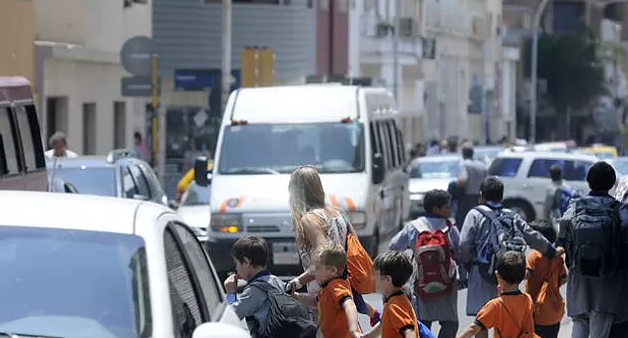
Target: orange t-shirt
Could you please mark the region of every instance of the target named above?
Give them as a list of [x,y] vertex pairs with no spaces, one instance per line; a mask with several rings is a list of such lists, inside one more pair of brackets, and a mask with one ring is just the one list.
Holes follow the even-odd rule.
[[384,302],[384,306],[381,318],[381,338],[394,338],[405,337],[404,332],[408,329],[413,329],[415,338],[419,338],[419,330],[416,316],[410,300],[401,290],[390,295]]
[[[565,302],[559,291],[559,280],[567,275],[563,257],[556,257],[552,259],[546,258],[538,251],[534,250],[527,256],[527,268],[530,272],[530,275],[526,282],[525,290],[532,298],[534,302],[543,301],[535,305],[535,323],[539,325],[552,325],[560,323],[565,313]],[[544,287],[546,281],[548,285]]]
[[475,322],[484,329],[494,328],[494,338],[502,338],[519,337],[521,333],[534,333],[533,308],[534,305],[530,296],[518,290],[513,292],[505,292],[500,296],[490,301],[478,312]]
[[325,338],[343,338],[350,337],[349,333],[347,316],[343,307],[343,303],[347,300],[352,298],[352,293],[350,285],[346,278],[336,278],[323,285],[318,294],[318,324]]

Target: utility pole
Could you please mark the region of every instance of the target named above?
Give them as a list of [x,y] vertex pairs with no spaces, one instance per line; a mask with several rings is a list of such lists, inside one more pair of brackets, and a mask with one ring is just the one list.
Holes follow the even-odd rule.
[[400,104],[399,99],[399,81],[400,83],[399,74],[399,48],[400,14],[400,0],[394,0],[395,5],[394,18],[394,24],[393,47],[393,93],[398,105]]
[[485,141],[487,145],[490,138],[490,129],[486,95],[487,93],[487,76],[486,72],[487,52],[487,44],[486,40],[482,40],[482,51],[481,72],[482,76],[481,81],[481,113],[484,119],[485,129]]
[[542,0],[540,4],[537,6],[533,20],[533,25],[532,30],[533,36],[531,62],[531,71],[530,114],[530,142],[533,146],[536,141],[537,94],[537,79],[538,57],[538,38],[540,22],[541,17],[549,0]]
[[222,30],[223,34],[222,45],[222,65],[221,88],[222,92],[221,109],[221,113],[224,113],[230,92],[232,75],[231,76],[232,68],[231,62],[232,46],[232,0],[223,0],[223,6],[222,21],[223,25]]

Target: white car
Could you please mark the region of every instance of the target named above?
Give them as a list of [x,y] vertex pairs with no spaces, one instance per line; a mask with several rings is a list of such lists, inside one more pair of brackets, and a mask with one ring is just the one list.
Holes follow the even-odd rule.
[[426,192],[435,189],[439,189],[447,191],[449,183],[456,179],[462,160],[461,155],[437,155],[431,156],[421,157],[411,162],[408,166],[408,170],[410,178],[409,184],[410,198],[411,217],[416,218],[421,214],[425,213],[423,201]]
[[174,212],[164,206],[144,201],[72,194],[57,194],[33,192],[1,191],[0,204],[5,206],[0,214],[0,291],[2,298],[0,309],[0,331],[11,336],[37,336],[111,338],[129,338],[152,337],[172,338],[249,337],[246,326],[227,304],[226,299],[211,262],[193,233]]
[[210,211],[209,207],[211,195],[211,186],[204,187],[200,186],[193,181],[188,188],[182,195],[181,202],[178,207],[177,212],[184,222],[195,229],[198,233],[198,236],[201,241],[207,241],[207,229],[210,224]]
[[542,216],[547,189],[551,182],[549,175],[549,168],[556,164],[562,167],[564,180],[567,184],[576,189],[582,194],[588,193],[589,189],[586,180],[586,175],[590,167],[599,160],[594,156],[579,154],[552,152],[519,152],[517,153],[503,153],[496,157],[489,168],[489,175],[498,176],[504,184],[504,205],[518,213],[527,220],[534,220]]

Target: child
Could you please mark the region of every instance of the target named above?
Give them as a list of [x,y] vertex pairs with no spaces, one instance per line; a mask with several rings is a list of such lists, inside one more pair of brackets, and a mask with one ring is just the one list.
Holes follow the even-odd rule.
[[314,253],[312,259],[315,269],[315,277],[321,288],[316,299],[307,294],[294,293],[295,298],[304,303],[314,307],[318,306],[318,324],[324,338],[356,338],[360,336],[360,330],[358,324],[357,309],[352,297],[352,290],[345,273],[347,262],[346,253],[341,245],[334,243],[328,243],[318,248]]
[[[439,338],[455,338],[459,326],[457,301],[458,289],[455,283],[455,264],[453,260],[454,254],[458,249],[460,234],[457,228],[452,226],[449,220],[450,214],[450,194],[443,190],[432,190],[425,193],[424,204],[427,214],[407,224],[390,242],[389,249],[403,251],[409,249],[414,249],[420,235],[439,230],[445,232],[449,243],[441,242],[448,245],[449,253],[448,261],[438,265],[438,271],[446,271],[446,275],[442,276],[448,280],[436,279],[440,282],[449,283],[450,289],[431,297],[423,297],[415,291],[416,302],[415,310],[420,320],[426,327],[431,328],[432,322],[439,321],[440,327]],[[415,286],[423,282],[418,276],[426,276],[428,273],[419,273],[428,268],[429,264],[421,264],[420,255],[414,255],[417,265],[418,274],[415,274]],[[442,250],[447,248],[443,245]]]
[[377,324],[367,333],[362,337],[371,338],[378,337],[381,333],[381,338],[398,338],[400,334],[405,338],[419,338],[419,329],[416,316],[411,303],[407,295],[403,292],[403,287],[413,273],[413,267],[411,262],[406,254],[401,252],[390,251],[385,253],[378,255],[374,261],[374,266],[376,282],[384,300],[384,306],[382,314],[381,321]]
[[[535,332],[543,338],[554,338],[558,337],[561,320],[565,313],[565,302],[559,291],[560,286],[566,283],[567,279],[567,273],[562,256],[556,257],[552,259],[545,257],[538,251],[532,250],[527,258],[527,278],[525,292],[531,296],[535,303],[535,312],[534,316],[535,328]],[[544,220],[539,220],[529,223],[531,227],[541,233],[546,239],[552,243],[556,242],[557,232],[550,221]]]
[[481,308],[477,315],[474,323],[468,326],[457,338],[470,338],[482,331],[494,328],[496,337],[539,337],[534,334],[533,310],[534,305],[531,297],[527,294],[521,292],[518,287],[525,276],[526,269],[525,264],[525,258],[521,252],[509,251],[498,258],[496,275],[498,283],[497,289],[500,296],[491,300]]
[[[283,292],[284,288],[284,283],[277,277],[271,274],[266,270],[267,258],[269,253],[268,244],[263,238],[250,236],[245,236],[236,241],[232,248],[231,253],[236,266],[237,274],[229,277],[224,281],[225,288],[228,293],[227,298],[240,319],[246,318],[248,327],[253,336],[261,336],[269,325],[268,320],[269,315],[268,294],[259,288],[250,286],[253,282],[258,280],[267,282],[274,287]],[[248,283],[239,298],[236,296],[238,279],[246,280]]]

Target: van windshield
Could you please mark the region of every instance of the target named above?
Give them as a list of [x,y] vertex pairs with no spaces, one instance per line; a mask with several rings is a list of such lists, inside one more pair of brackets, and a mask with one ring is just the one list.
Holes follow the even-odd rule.
[[312,165],[321,173],[350,173],[364,171],[364,137],[363,126],[358,122],[350,123],[327,123],[295,124],[262,124],[227,126],[224,131],[219,166],[219,173],[227,175],[258,174],[276,174],[291,173],[296,167],[304,165]]

